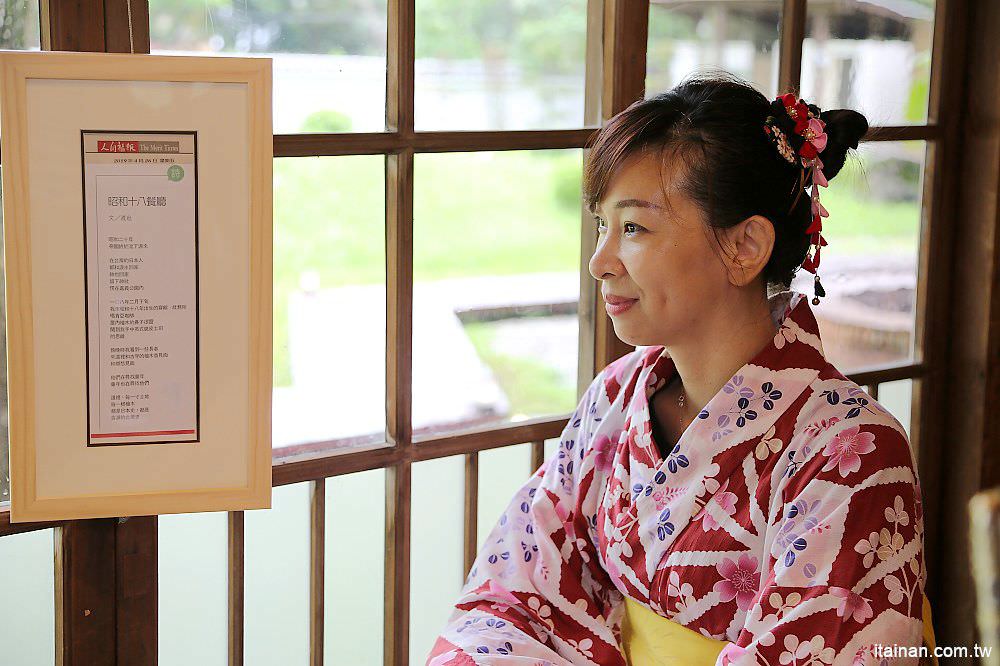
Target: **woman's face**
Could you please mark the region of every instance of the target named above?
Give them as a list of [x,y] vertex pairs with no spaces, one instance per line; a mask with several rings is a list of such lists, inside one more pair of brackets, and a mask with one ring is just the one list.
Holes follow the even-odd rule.
[[[596,250],[589,263],[590,273],[599,281],[616,333],[621,340],[632,345],[669,345],[681,343],[696,335],[719,309],[733,288],[712,232],[705,223],[700,209],[678,190],[669,162],[661,169],[660,157],[640,153],[628,159],[612,178],[596,208],[600,233]],[[630,306],[616,308],[610,304],[616,297],[636,300]],[[664,189],[671,207],[666,207]]]

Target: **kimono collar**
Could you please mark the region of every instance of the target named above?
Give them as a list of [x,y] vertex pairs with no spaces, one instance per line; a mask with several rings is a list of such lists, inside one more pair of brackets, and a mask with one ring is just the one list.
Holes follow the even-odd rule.
[[[713,442],[711,448],[717,452],[764,433],[816,377],[827,362],[824,356],[817,322],[805,293],[788,290],[769,296],[770,313],[778,329],[774,337],[734,374],[702,410],[681,436],[671,455],[690,446],[693,440]],[[637,383],[645,389],[635,395],[633,409],[640,413],[640,421],[649,420],[649,400],[675,373],[674,361],[663,346],[654,346],[642,351]],[[661,462],[656,446],[640,437],[634,454],[647,465],[658,466]]]

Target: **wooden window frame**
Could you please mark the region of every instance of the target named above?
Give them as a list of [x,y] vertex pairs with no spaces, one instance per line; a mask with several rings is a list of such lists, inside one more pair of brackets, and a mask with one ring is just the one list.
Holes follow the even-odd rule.
[[[386,132],[274,135],[274,157],[384,155],[387,274],[386,425],[384,441],[344,450],[338,441],[315,442],[316,452],[288,455],[274,451],[273,486],[310,482],[310,651],[312,665],[323,664],[325,478],[367,470],[386,469],[386,515],[384,664],[406,664],[409,658],[410,498],[413,463],[460,454],[466,460],[463,565],[468,571],[477,551],[478,453],[496,448],[531,442],[530,471],[542,464],[544,440],[560,436],[567,417],[533,419],[512,425],[415,438],[411,426],[413,278],[413,156],[424,153],[583,148],[603,122],[644,95],[649,0],[588,0],[584,128],[517,131],[414,131],[414,74],[415,0],[388,0]],[[850,377],[877,397],[879,383],[912,379],[911,440],[919,451],[927,544],[935,543],[941,511],[941,447],[920,447],[920,442],[941,442],[947,419],[924,405],[938,404],[946,391],[945,370],[954,353],[946,340],[953,313],[950,307],[953,230],[941,221],[959,193],[955,176],[939,166],[959,154],[959,104],[941,104],[966,94],[958,78],[965,61],[959,38],[968,29],[966,10],[955,0],[937,0],[927,122],[921,125],[872,128],[865,141],[925,140],[927,147],[922,201],[913,361],[851,372]],[[85,654],[89,663],[155,664],[157,635],[156,516],[11,525],[6,505],[0,504],[0,536],[55,527],[57,663],[70,664]],[[148,0],[41,0],[42,49],[149,53]],[[583,390],[598,369],[633,349],[616,338],[610,318],[599,306],[599,284],[588,274],[587,258],[596,248],[596,235],[586,223],[581,229],[579,389]],[[244,512],[229,512],[229,664],[243,664]],[[807,0],[783,0],[778,89],[798,90]],[[928,570],[937,570],[939,550],[927,548]]]

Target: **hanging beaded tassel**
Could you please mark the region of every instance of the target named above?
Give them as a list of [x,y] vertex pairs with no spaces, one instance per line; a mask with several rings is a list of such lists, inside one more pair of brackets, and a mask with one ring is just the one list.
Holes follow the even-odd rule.
[[825,297],[826,295],[825,290],[824,290],[820,281],[820,277],[818,274],[814,276],[814,297],[812,301],[814,305],[818,305],[820,301],[819,300],[820,297]]
[[[823,173],[823,164],[819,156],[826,146],[825,122],[820,118],[820,109],[815,105],[809,104],[789,93],[777,97],[771,104],[771,114],[766,119],[764,129],[784,159],[792,164],[800,164],[809,175],[809,185],[811,189],[811,222],[805,233],[811,238],[802,267],[815,275],[813,304],[818,306],[820,298],[826,295],[817,272],[820,262],[820,249],[828,243],[822,236],[822,219],[830,214],[820,202],[819,187],[825,187],[829,185]],[[783,108],[790,120],[781,116]],[[780,124],[786,125],[785,133],[781,129]]]
[[822,235],[822,218],[829,216],[828,212],[820,202],[819,195],[819,187],[829,185],[822,171],[822,162],[817,154],[807,164],[811,174],[811,203],[812,223],[805,233],[810,234],[810,244],[813,249],[812,255],[807,255],[802,265],[807,270],[814,273],[814,296],[812,300],[813,305],[819,305],[821,297],[826,295],[817,272],[820,262],[820,249],[828,243]]

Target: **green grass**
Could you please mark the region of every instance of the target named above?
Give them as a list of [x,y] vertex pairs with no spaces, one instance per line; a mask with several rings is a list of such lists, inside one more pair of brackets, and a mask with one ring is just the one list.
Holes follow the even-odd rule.
[[[558,197],[560,179],[575,160],[579,179],[579,151],[545,151],[541,154],[514,152],[480,154],[420,155],[416,158],[414,209],[414,280],[428,281],[448,278],[576,269],[579,255],[579,213]],[[306,271],[316,271],[322,288],[359,284],[382,284],[385,280],[384,168],[382,156],[354,156],[333,158],[284,158],[275,161],[274,308],[274,365],[276,386],[289,386],[287,311],[289,293],[298,288],[299,276]]]
[[[876,167],[866,166],[868,173],[864,173],[856,159],[848,160],[840,174],[825,188],[820,188],[820,199],[831,215],[823,221],[823,235],[830,243],[829,251],[845,255],[889,251],[916,251],[919,227],[919,207],[916,201],[893,201],[881,200],[871,193],[877,186],[876,178],[870,172]],[[913,186],[919,190],[919,183]]]
[[468,323],[464,328],[479,356],[493,371],[498,382],[510,401],[510,415],[533,416],[556,413],[571,412],[577,404],[575,385],[566,383],[560,373],[552,367],[529,358],[506,355],[495,351],[493,343],[496,336],[495,324],[484,322]]

